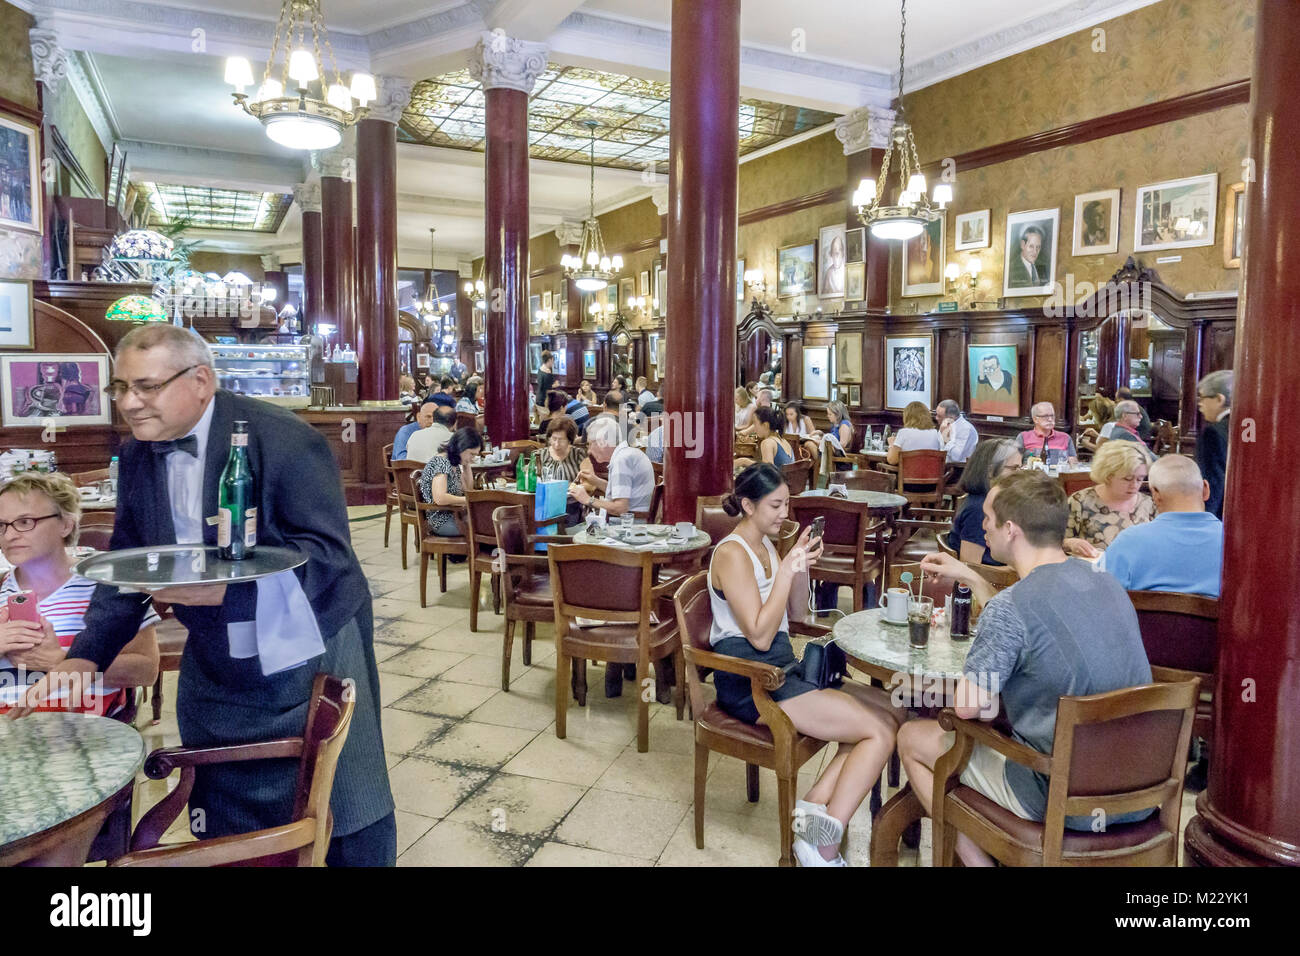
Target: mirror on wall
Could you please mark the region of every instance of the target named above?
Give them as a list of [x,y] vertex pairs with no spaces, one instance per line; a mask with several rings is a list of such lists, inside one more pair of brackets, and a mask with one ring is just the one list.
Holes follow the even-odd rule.
[[610,376],[611,384],[617,376],[621,375],[630,380],[635,379],[632,344],[630,336],[624,332],[620,332],[612,338],[610,351],[611,359],[611,372]]

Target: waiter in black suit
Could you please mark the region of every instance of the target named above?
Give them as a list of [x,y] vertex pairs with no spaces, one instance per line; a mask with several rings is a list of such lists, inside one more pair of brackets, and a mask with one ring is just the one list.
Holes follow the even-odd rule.
[[1198,436],[1196,447],[1196,460],[1203,476],[1209,485],[1210,493],[1205,509],[1222,519],[1224,492],[1229,445],[1231,400],[1234,375],[1233,370],[1219,370],[1207,374],[1197,385],[1197,405],[1205,423]]
[[[195,333],[165,323],[133,329],[118,345],[110,393],[134,434],[122,449],[113,550],[176,543],[215,544],[218,486],[236,420],[247,421],[260,544],[298,549],[309,557],[298,569],[253,582],[165,588],[153,594],[171,605],[189,632],[179,676],[177,712],[182,744],[195,747],[252,742],[302,734],[315,673],[324,671],[353,682],[355,709],[332,791],[333,836],[327,859],[328,865],[393,865],[396,851],[395,815],[381,738],[378,672],[374,656],[372,607],[367,582],[352,550],[339,470],[324,438],[296,416],[275,406],[217,389],[210,349]],[[251,761],[198,768],[189,807],[196,837],[209,838],[281,825],[290,820],[298,765],[296,759]],[[146,608],[139,595],[99,585],[63,666],[29,691],[28,708],[68,671],[101,672],[136,631]]]

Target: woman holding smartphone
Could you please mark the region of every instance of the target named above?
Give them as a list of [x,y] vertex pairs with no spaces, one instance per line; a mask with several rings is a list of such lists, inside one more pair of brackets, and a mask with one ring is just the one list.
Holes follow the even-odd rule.
[[[737,476],[734,492],[722,501],[727,514],[742,516],[735,530],[718,544],[710,563],[708,580],[713,621],[709,642],[715,652],[784,667],[796,661],[789,635],[789,612],[802,618],[808,606],[807,566],[820,556],[823,546],[808,527],[785,558],[780,560],[771,539],[778,536],[788,511],[789,491],[778,468],[762,462],[751,466]],[[771,695],[801,733],[841,744],[838,752],[796,808],[801,812],[794,842],[795,853],[803,866],[846,866],[838,850],[846,826],[878,778],[892,752],[899,720],[884,692],[846,680],[842,689],[820,689],[802,678],[796,668]],[[760,722],[749,679],[715,670],[718,705],[731,716],[751,724]]]
[[[76,487],[65,474],[22,474],[0,488],[0,549],[13,568],[0,584],[0,670],[14,671],[28,683],[33,672],[47,672],[65,659],[67,648],[84,626],[84,614],[96,586],[93,581],[75,574],[66,548],[75,544],[80,521],[80,499]],[[103,694],[87,705],[97,713],[112,717],[128,703],[128,688],[152,685],[157,676],[159,657],[154,625],[161,620],[151,607],[134,639],[125,646],[103,676]]]

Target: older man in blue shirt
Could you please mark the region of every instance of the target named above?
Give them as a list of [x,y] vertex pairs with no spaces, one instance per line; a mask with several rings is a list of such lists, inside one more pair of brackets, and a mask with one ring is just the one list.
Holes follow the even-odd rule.
[[430,401],[421,405],[416,414],[416,420],[402,426],[395,435],[391,457],[393,461],[407,460],[407,448],[410,437],[418,430],[430,427],[433,423],[438,406]]
[[1223,524],[1216,516],[1205,510],[1211,491],[1195,462],[1183,456],[1170,454],[1158,459],[1149,470],[1148,480],[1158,515],[1153,521],[1129,527],[1121,532],[1102,555],[1102,567],[1114,576],[1129,590],[1151,590],[1197,594],[1215,598],[1220,597],[1223,548]]

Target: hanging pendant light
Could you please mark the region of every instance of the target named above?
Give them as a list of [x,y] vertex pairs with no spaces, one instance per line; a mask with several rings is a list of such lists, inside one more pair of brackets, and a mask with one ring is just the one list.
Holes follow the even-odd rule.
[[[926,196],[927,185],[921,167],[911,126],[905,120],[903,87],[906,17],[906,0],[902,0],[901,13],[899,86],[897,112],[891,132],[891,141],[884,156],[878,181],[868,178],[861,180],[851,199],[860,221],[869,228],[874,239],[904,241],[919,235],[928,223],[941,217],[946,206],[953,198],[952,186],[947,183],[936,184],[932,196]],[[898,187],[896,202],[886,202],[890,169],[896,170]]]
[[595,129],[600,125],[594,121],[589,120],[583,123],[591,132],[589,215],[584,222],[579,252],[576,257],[566,254],[562,257],[561,264],[567,277],[573,279],[578,288],[585,292],[597,291],[606,287],[616,274],[622,270],[623,264],[621,255],[607,256],[599,222],[594,213],[594,153]]
[[[261,84],[250,95],[243,91],[255,84],[250,60],[239,55],[227,59],[224,80],[235,87],[234,100],[248,114],[260,120],[270,140],[292,149],[321,150],[339,145],[343,130],[364,116],[368,103],[377,97],[373,76],[354,71],[349,85],[345,85],[338,70],[318,0],[283,0],[279,19]],[[330,69],[328,74],[321,57],[322,44],[328,55]]]

